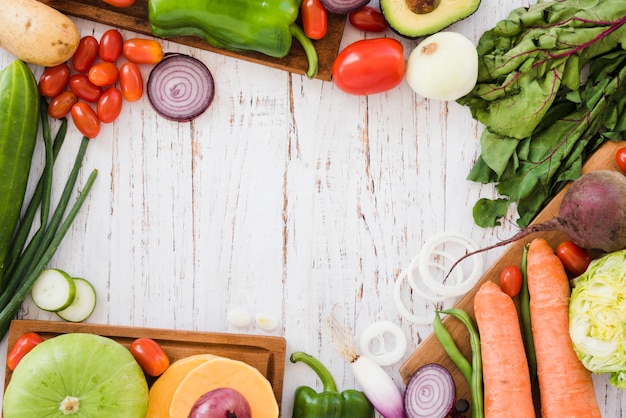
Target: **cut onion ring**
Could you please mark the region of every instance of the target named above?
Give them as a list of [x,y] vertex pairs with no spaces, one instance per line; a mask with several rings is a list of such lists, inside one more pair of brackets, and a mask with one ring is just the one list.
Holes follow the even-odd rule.
[[[388,366],[400,361],[406,352],[408,345],[407,337],[399,326],[389,321],[379,321],[368,326],[362,333],[359,341],[361,354],[368,357],[380,366]],[[391,350],[387,350],[386,335],[391,335],[393,338],[393,345]],[[372,351],[372,342],[376,340],[379,349],[375,352]]]
[[412,375],[407,384],[404,396],[405,410],[408,418],[445,418],[452,411],[455,402],[456,392],[454,381],[450,373],[446,368],[439,364],[433,363],[429,363],[421,367]]
[[199,60],[188,55],[175,53],[166,55],[151,71],[147,84],[147,90],[149,101],[156,112],[166,119],[178,122],[187,122],[193,120],[207,110],[214,98],[214,79],[209,69]]

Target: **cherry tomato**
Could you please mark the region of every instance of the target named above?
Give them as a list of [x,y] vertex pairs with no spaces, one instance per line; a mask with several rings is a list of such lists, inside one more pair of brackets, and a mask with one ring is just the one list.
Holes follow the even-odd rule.
[[349,12],[348,18],[351,25],[360,30],[368,32],[382,32],[386,30],[388,25],[381,11],[370,6],[366,6],[350,13]]
[[74,92],[70,91],[64,91],[58,95],[53,98],[50,102],[48,106],[48,113],[50,117],[58,119],[62,118],[66,116],[70,113],[72,106],[77,102],[78,98]]
[[304,33],[311,39],[318,40],[323,38],[326,34],[328,25],[328,12],[322,4],[320,0],[303,0],[301,6],[301,15]]
[[134,4],[136,0],[102,0],[106,3],[115,7],[128,7]]
[[134,38],[125,41],[123,45],[123,54],[126,59],[137,64],[155,64],[161,61],[163,57],[162,45],[157,41],[148,39]]
[[114,84],[117,80],[119,75],[119,71],[116,65],[110,62],[104,61],[94,65],[89,69],[88,76],[91,83],[97,86],[108,86]]
[[110,87],[102,94],[97,103],[97,114],[100,120],[104,123],[111,123],[118,117],[121,112],[123,100],[122,92],[114,87]]
[[35,346],[44,341],[42,337],[36,333],[32,332],[29,332],[24,334],[18,339],[9,352],[7,356],[6,365],[10,370],[14,370],[23,357],[32,350]]
[[169,366],[170,362],[168,356],[157,342],[151,339],[142,337],[133,341],[130,346],[130,351],[145,373],[154,377],[161,375]]
[[70,68],[65,62],[56,66],[46,68],[43,72],[38,82],[39,92],[46,97],[54,97],[61,93],[67,86],[71,72]]
[[89,102],[97,102],[101,95],[103,91],[102,87],[94,85],[86,74],[75,74],[70,77],[69,84],[70,89],[76,94],[79,98]]
[[114,62],[120,57],[122,53],[123,41],[123,36],[117,29],[112,29],[105,31],[100,40],[99,47],[99,55],[102,60],[108,62]]
[[583,248],[570,241],[563,241],[557,246],[556,253],[563,265],[566,271],[574,276],[578,276],[585,272],[592,259],[588,252]]
[[131,102],[139,100],[143,94],[143,77],[139,68],[134,62],[125,62],[120,68],[119,78],[121,91],[125,100]]
[[375,38],[356,41],[349,45],[338,54],[332,66],[332,77],[335,84],[338,88],[347,93],[357,95],[368,95],[387,91],[397,86],[402,82],[405,72],[405,62],[402,43],[392,38]]
[[500,287],[502,291],[511,297],[514,297],[518,295],[521,289],[523,279],[522,272],[520,268],[514,265],[510,265],[503,269],[500,275]]
[[73,68],[78,72],[87,72],[93,64],[98,56],[99,52],[99,47],[97,39],[90,35],[81,38],[78,46],[73,56]]
[[619,148],[616,152],[615,159],[618,166],[622,172],[626,174],[626,147],[621,147],[623,148]]
[[71,113],[73,122],[79,131],[86,137],[91,139],[96,138],[100,131],[100,121],[96,113],[87,102],[78,102],[72,106]]

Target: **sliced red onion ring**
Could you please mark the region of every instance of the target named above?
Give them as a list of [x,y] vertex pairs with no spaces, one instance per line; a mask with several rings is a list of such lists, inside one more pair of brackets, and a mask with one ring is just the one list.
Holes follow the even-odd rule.
[[320,0],[325,9],[331,13],[342,14],[347,14],[353,11],[355,11],[368,4],[370,0]]
[[411,377],[407,384],[404,396],[405,410],[408,418],[444,418],[450,413],[454,406],[456,394],[454,381],[450,373],[444,366],[434,363],[429,363],[419,368]]
[[211,73],[204,63],[197,59],[187,55],[177,53],[168,55],[152,69],[147,84],[147,90],[149,101],[156,112],[167,119],[179,122],[191,121],[206,111],[214,97],[214,80]]

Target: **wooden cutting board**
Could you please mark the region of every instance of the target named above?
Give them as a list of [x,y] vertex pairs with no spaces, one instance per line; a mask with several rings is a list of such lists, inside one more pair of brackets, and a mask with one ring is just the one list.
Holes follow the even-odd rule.
[[[113,7],[101,0],[55,0],[46,3],[63,13],[119,28],[136,32],[145,35],[152,36],[148,22],[148,0],[137,0],[132,6],[124,8]],[[251,52],[233,52],[213,47],[203,40],[197,37],[176,37],[169,40],[182,44],[261,64],[299,74],[305,74],[308,67],[307,59],[304,50],[297,40],[293,40],[291,51],[286,57],[280,58],[269,57],[261,53]],[[328,21],[328,30],[326,36],[318,41],[313,41],[319,57],[319,69],[316,78],[327,81],[331,81],[331,71],[333,62],[338,53],[346,22],[346,15],[329,14]]]
[[[45,339],[67,333],[91,333],[111,338],[128,348],[133,340],[139,337],[148,337],[159,343],[168,356],[171,362],[196,354],[213,354],[244,362],[258,369],[270,382],[279,405],[281,404],[283,385],[286,345],[285,339],[281,337],[222,333],[213,333],[119,326],[32,320],[13,320],[10,327],[8,339],[8,351],[12,347],[20,336],[27,332],[36,332]],[[12,372],[7,368],[5,374],[5,388],[10,380]],[[152,384],[151,377],[147,383]]]
[[[470,399],[469,387],[460,372],[445,353],[435,335],[431,333],[420,345],[410,358],[400,367],[400,374],[405,383],[420,366],[429,363],[438,363],[443,365],[452,373],[457,389],[457,399]],[[565,237],[560,233],[550,232],[548,233],[537,233],[510,245],[501,257],[486,272],[474,288],[459,301],[456,306],[466,311],[474,318],[473,303],[474,296],[482,284],[489,280],[498,283],[501,270],[509,265],[520,265],[523,247],[533,239],[539,237],[543,237],[555,248]],[[614,157],[617,149],[626,145],[626,142],[617,143],[607,142],[587,161],[582,172],[587,172],[602,169],[618,170]],[[471,352],[467,332],[461,323],[453,318],[447,316],[442,320],[463,353],[469,360]],[[540,223],[554,217],[558,212],[562,198],[567,188],[565,188],[542,210],[532,223]],[[514,299],[518,303],[518,298]]]

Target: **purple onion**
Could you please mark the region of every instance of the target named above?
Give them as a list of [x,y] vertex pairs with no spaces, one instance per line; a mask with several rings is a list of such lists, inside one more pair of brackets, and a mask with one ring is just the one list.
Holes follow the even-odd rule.
[[322,4],[328,12],[338,14],[348,14],[361,8],[368,4],[370,0],[321,0]]
[[405,410],[408,418],[444,418],[451,412],[454,407],[456,392],[454,381],[449,371],[444,367],[438,364],[430,363],[419,368],[411,377],[406,387],[404,396]]

